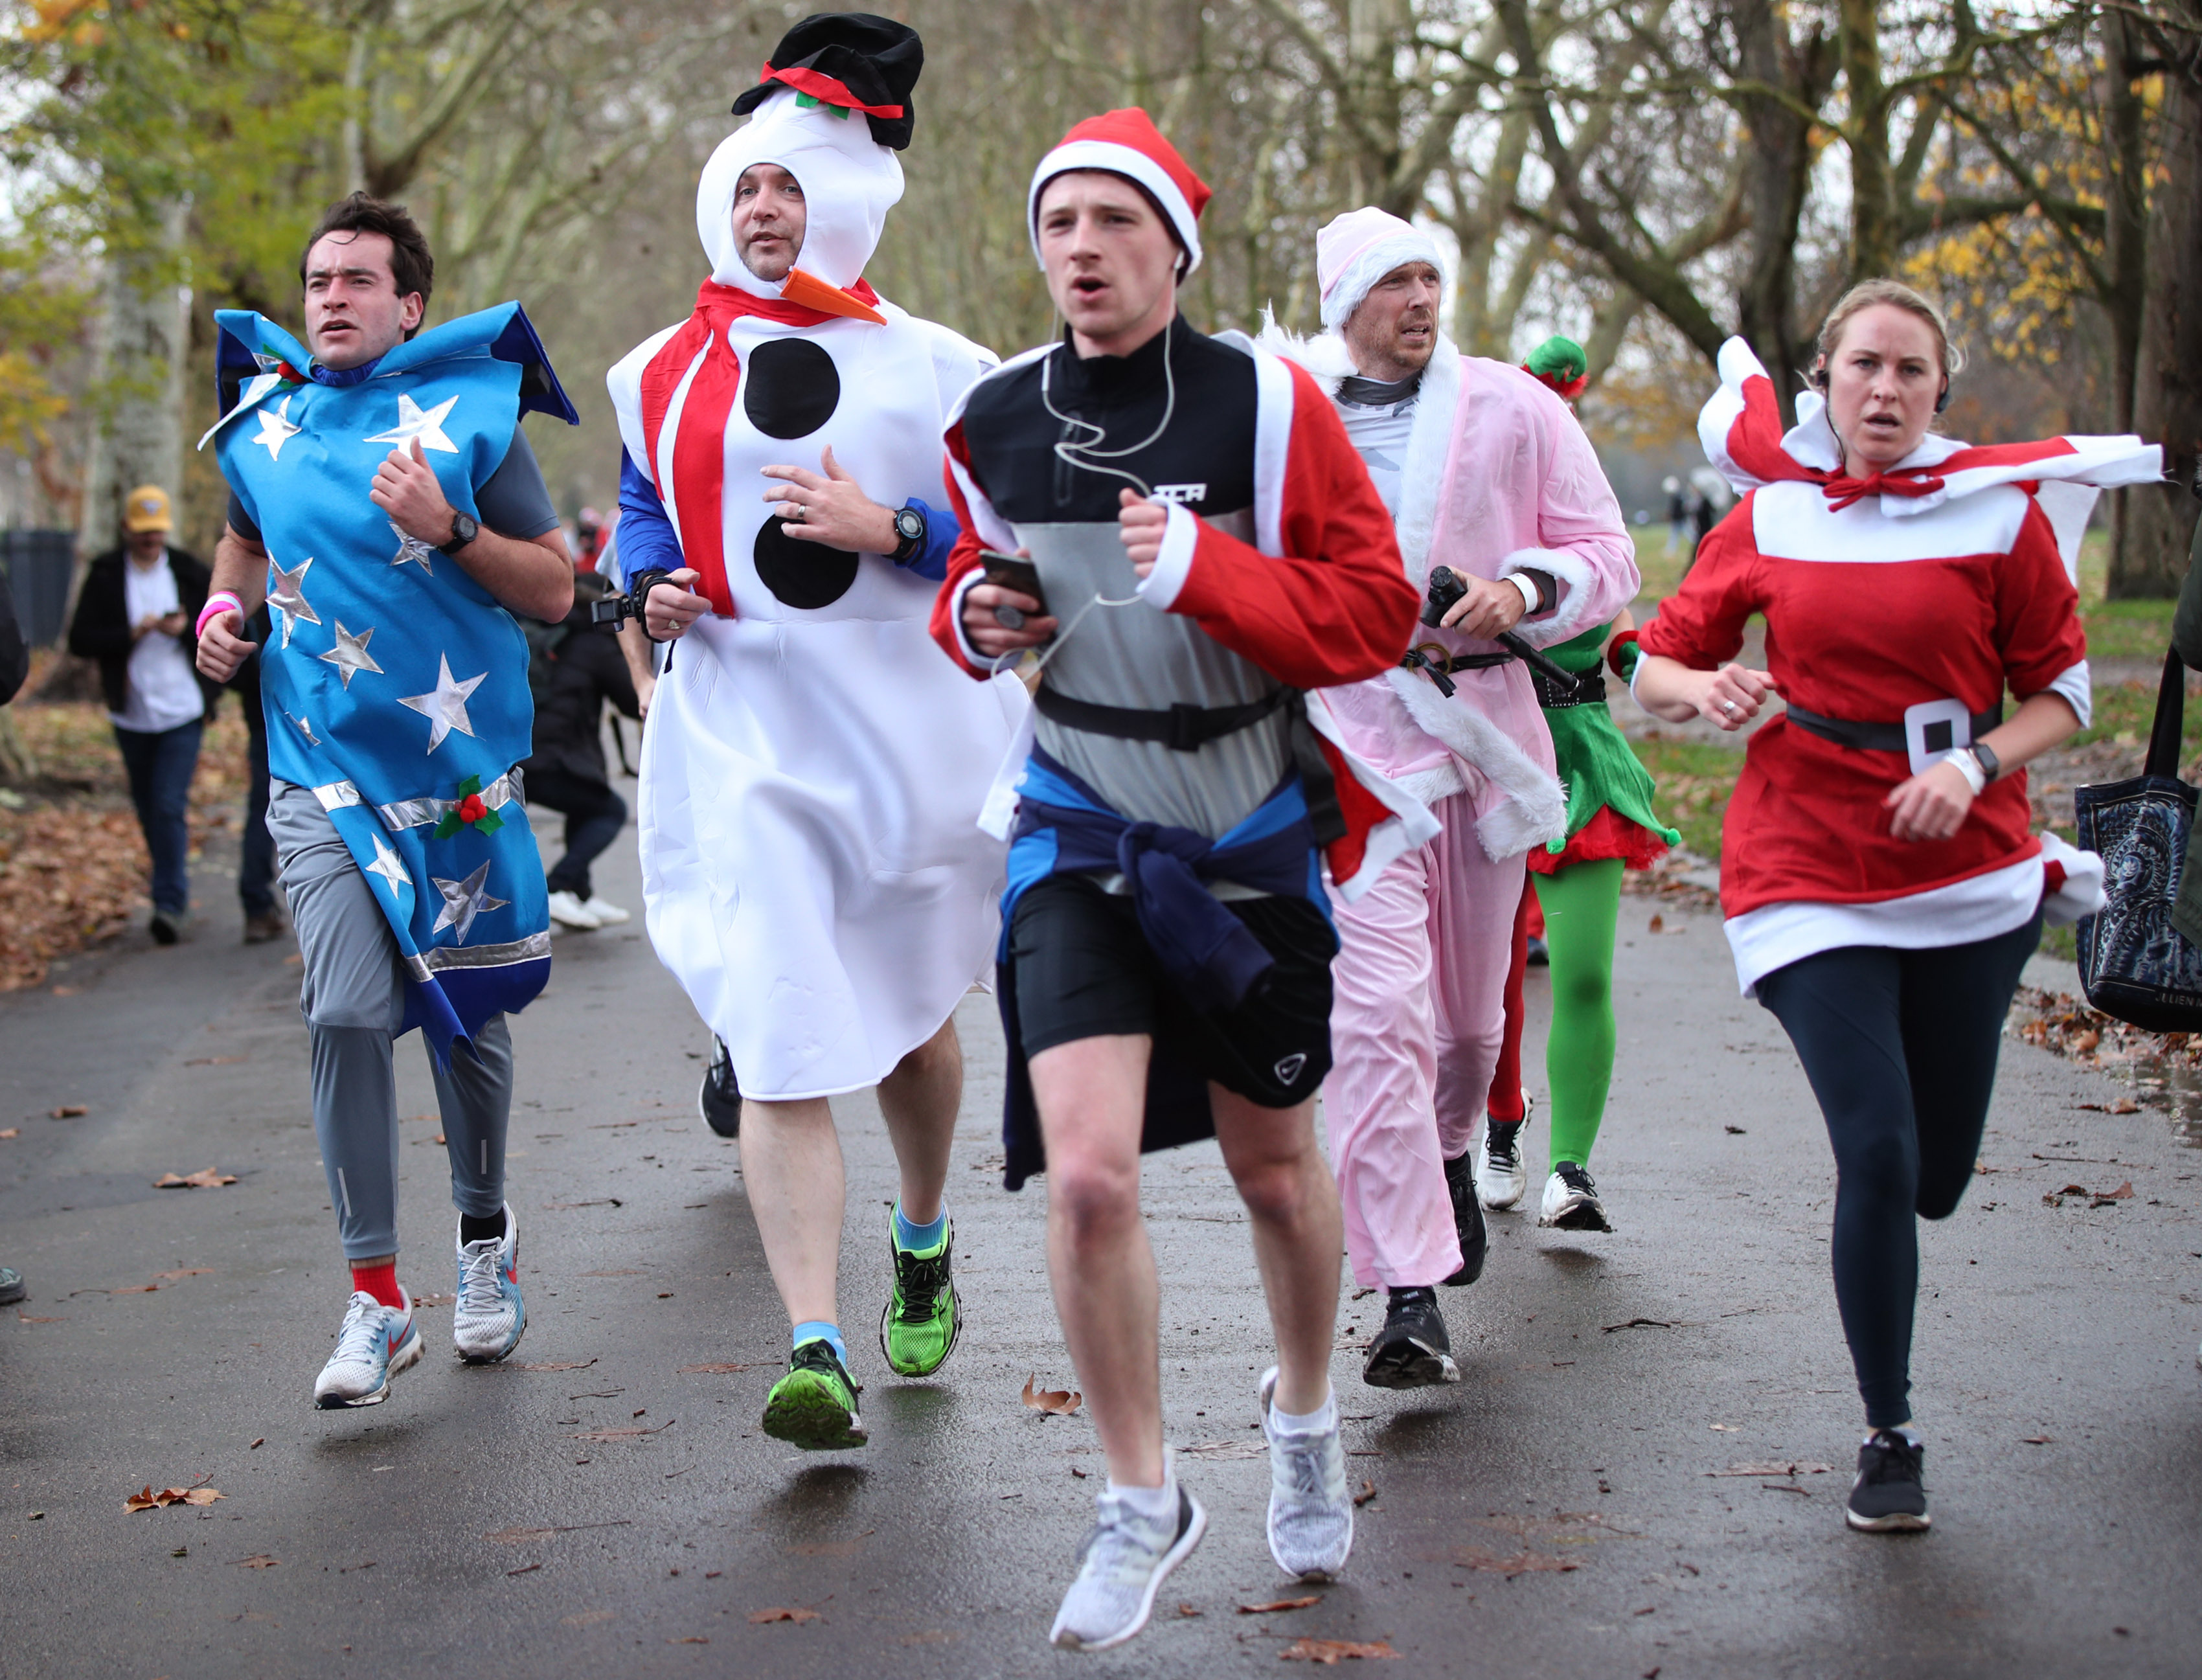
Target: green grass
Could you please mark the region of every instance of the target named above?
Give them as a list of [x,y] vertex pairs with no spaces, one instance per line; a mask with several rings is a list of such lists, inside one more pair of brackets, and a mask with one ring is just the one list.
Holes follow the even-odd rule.
[[1740,750],[1709,743],[1652,739],[1630,743],[1637,756],[1658,784],[1653,810],[1666,822],[1681,832],[1685,848],[1715,861],[1721,856],[1721,828],[1725,809],[1744,761]]

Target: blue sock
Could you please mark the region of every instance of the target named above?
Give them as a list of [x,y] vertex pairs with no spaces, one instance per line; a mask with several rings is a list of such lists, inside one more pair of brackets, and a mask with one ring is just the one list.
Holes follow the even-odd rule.
[[793,1327],[792,1347],[798,1348],[808,1341],[823,1340],[830,1345],[845,1370],[848,1361],[847,1351],[839,1326],[830,1321],[804,1321]]
[[923,1253],[939,1246],[945,1234],[948,1217],[944,1205],[939,1214],[930,1223],[920,1224],[909,1221],[898,1200],[893,1214],[894,1239],[898,1247],[906,1253]]

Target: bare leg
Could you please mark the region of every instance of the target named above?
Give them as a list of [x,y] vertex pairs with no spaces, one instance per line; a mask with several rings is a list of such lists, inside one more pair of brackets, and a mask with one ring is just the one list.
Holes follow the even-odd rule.
[[[1164,1480],[1158,1365],[1158,1288],[1155,1263],[1139,1209],[1139,1146],[1151,1040],[1141,1035],[1096,1036],[1055,1046],[1030,1058],[1029,1070],[1046,1147],[1050,1273],[1059,1320],[1116,1483],[1159,1488]],[[1337,1242],[1332,1244],[1334,1291]]]
[[745,1099],[739,1141],[745,1185],[768,1262],[792,1325],[810,1320],[839,1323],[836,1292],[838,1261],[845,1207],[845,1167],[830,1105],[824,1098],[775,1103]]
[[1312,1100],[1290,1110],[1267,1109],[1212,1084],[1210,1096],[1219,1145],[1251,1217],[1254,1246],[1279,1350],[1280,1379],[1274,1402],[1282,1412],[1302,1414],[1320,1409],[1330,1390],[1328,1371],[1336,1321],[1344,1226],[1336,1183],[1315,1138]]
[[906,1055],[878,1088],[878,1099],[898,1164],[903,1214],[914,1224],[927,1224],[938,1217],[948,1170],[963,1087],[963,1059],[952,1017],[925,1044]]

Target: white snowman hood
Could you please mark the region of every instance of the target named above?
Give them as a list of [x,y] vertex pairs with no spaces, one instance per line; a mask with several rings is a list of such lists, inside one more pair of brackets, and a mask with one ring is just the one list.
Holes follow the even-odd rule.
[[784,283],[760,280],[742,263],[730,226],[734,194],[742,173],[756,163],[774,163],[796,179],[804,195],[806,224],[795,267],[838,289],[847,289],[861,277],[883,231],[886,215],[904,193],[904,176],[895,150],[875,141],[863,115],[835,106],[804,102],[795,90],[783,87],[767,98],[747,123],[721,144],[703,171],[697,199],[698,229],[715,281],[762,297],[778,298]]

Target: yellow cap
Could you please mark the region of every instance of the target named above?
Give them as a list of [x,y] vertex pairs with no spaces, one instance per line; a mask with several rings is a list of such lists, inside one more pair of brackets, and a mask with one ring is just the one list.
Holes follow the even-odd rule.
[[172,528],[169,498],[158,486],[144,485],[132,491],[126,501],[123,525],[126,531],[132,534],[148,532],[168,532]]

